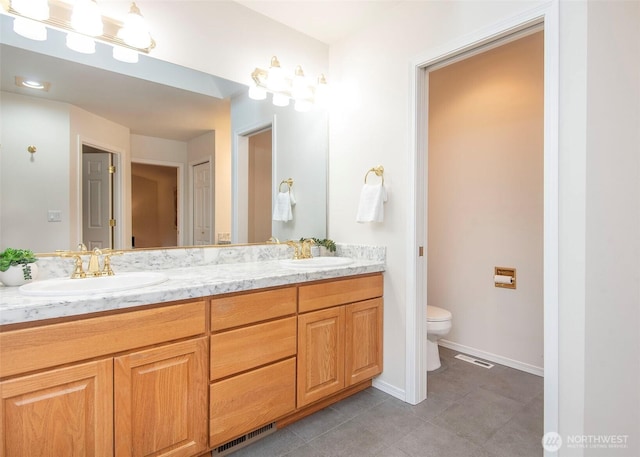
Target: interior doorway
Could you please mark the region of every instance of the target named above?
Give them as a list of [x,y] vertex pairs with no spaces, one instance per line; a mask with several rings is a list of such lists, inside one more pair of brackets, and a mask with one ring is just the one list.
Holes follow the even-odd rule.
[[272,194],[271,190],[272,182],[272,129],[267,129],[249,136],[248,163],[248,227],[247,234],[249,243],[266,242],[272,235],[271,221],[272,217]]
[[411,153],[415,171],[409,182],[412,198],[411,206],[416,210],[409,216],[408,233],[408,246],[409,250],[407,284],[409,306],[406,314],[407,344],[405,398],[409,403],[416,404],[426,399],[426,262],[423,253],[427,238],[426,219],[426,186],[428,123],[428,67],[463,58],[465,54],[489,45],[505,37],[534,26],[544,25],[544,211],[543,232],[544,334],[544,431],[558,431],[559,392],[558,341],[558,306],[559,302],[558,279],[558,201],[558,114],[559,99],[558,95],[559,73],[557,64],[559,56],[559,34],[557,6],[544,5],[518,15],[441,47],[435,48],[413,61],[414,74],[411,90],[413,119],[411,141]]
[[[452,329],[438,341],[440,346],[539,376],[543,375],[543,106],[543,55],[544,33],[540,27],[533,27],[493,43],[488,49],[447,65],[428,67],[428,95],[427,222],[427,309],[443,308],[452,313]],[[496,287],[494,283],[495,268],[514,267],[518,278],[512,288]],[[459,287],[459,278],[464,278],[465,287]]]
[[180,196],[179,183],[179,168],[175,166],[133,162],[131,162],[131,191],[132,229],[132,248],[147,248],[170,247],[179,245],[179,200]]
[[114,178],[117,168],[114,163],[114,154],[83,143],[82,148],[82,191],[81,216],[82,224],[81,241],[90,250],[97,249],[114,248],[114,228],[117,222],[114,213]]
[[273,234],[272,216],[273,170],[275,164],[273,143],[273,124],[267,124],[239,133],[237,137],[237,148],[234,201],[234,240],[238,243],[262,243],[268,240]]

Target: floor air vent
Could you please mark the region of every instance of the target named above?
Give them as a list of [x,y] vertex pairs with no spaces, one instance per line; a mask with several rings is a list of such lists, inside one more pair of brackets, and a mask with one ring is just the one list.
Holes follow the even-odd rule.
[[494,365],[485,361],[477,359],[474,358],[463,354],[458,354],[454,357],[456,358],[463,361],[467,362],[489,369],[493,367]]
[[277,430],[275,422],[274,422],[257,429],[235,439],[217,447],[211,451],[211,457],[221,457],[227,455],[253,443],[254,442],[265,437]]

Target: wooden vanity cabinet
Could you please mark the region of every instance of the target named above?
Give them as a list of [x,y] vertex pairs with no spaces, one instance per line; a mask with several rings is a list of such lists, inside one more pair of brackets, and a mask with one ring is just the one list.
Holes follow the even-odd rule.
[[0,430],[0,457],[29,456],[193,456],[207,450],[207,371],[206,306],[204,300],[89,318],[35,326],[0,332]]
[[113,457],[113,364],[111,358],[48,371],[1,382],[0,428],[3,432],[0,447],[0,457],[60,456],[84,456]]
[[211,302],[210,373],[209,442],[212,447],[220,445],[272,422],[295,410],[296,378],[296,317],[297,287],[284,288],[214,297]]
[[114,359],[115,407],[115,456],[120,457],[157,456],[193,456],[207,448],[207,338],[199,338],[132,353]]
[[345,388],[371,378],[382,372],[383,281],[380,274],[299,286],[297,394],[297,408],[308,405],[340,391]]
[[382,273],[338,279],[152,306],[127,311],[0,328],[0,457],[62,456],[125,457],[194,457],[241,437],[252,435],[277,420],[277,426],[286,425],[366,387],[368,380],[382,371]]

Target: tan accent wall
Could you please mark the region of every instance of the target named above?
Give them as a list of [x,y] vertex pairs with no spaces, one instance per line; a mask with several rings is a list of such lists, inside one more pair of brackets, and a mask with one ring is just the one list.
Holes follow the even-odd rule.
[[[477,351],[513,361],[530,369],[542,369],[543,363],[543,31],[429,73],[428,215],[428,303],[453,312],[453,328],[445,340]],[[495,266],[517,268],[517,286],[515,290],[496,288],[493,279]]]

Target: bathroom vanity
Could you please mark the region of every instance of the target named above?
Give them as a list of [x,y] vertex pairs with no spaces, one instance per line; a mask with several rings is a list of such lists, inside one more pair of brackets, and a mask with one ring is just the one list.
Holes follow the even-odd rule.
[[[314,412],[371,385],[371,379],[382,371],[383,260],[355,260],[350,266],[298,270],[282,267],[278,260],[210,265],[165,270],[169,280],[147,288],[89,297],[43,298],[22,297],[10,287],[2,291],[0,338],[1,445],[0,456],[67,455],[124,456],[197,456],[229,450]],[[168,297],[179,299],[158,300],[158,294]]]

